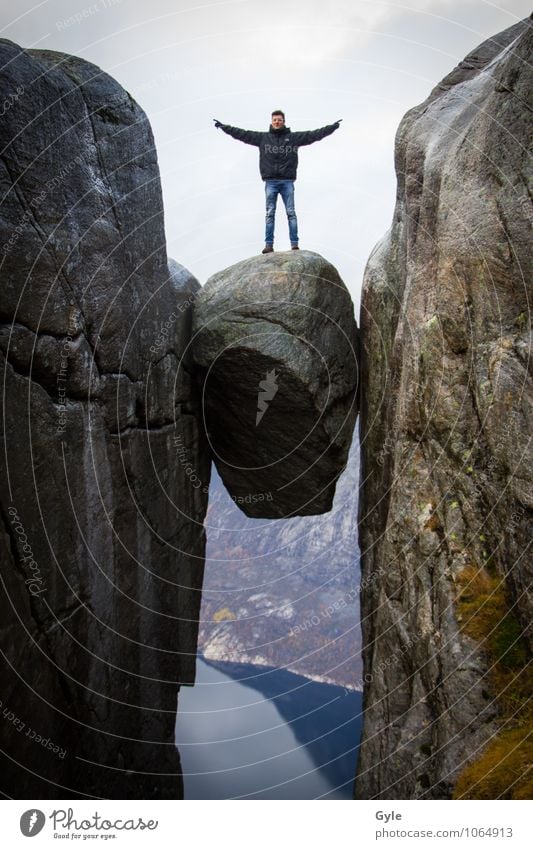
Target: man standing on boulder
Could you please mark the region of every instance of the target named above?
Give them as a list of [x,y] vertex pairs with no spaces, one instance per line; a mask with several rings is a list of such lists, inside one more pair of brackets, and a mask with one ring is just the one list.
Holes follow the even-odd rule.
[[265,246],[262,254],[273,252],[275,215],[278,194],[282,196],[288,220],[290,241],[292,250],[299,250],[297,220],[294,203],[294,182],[296,178],[298,162],[298,148],[321,140],[339,128],[341,119],[333,124],[311,131],[292,132],[285,124],[285,114],[280,110],[275,110],[271,116],[271,123],[268,132],[250,131],[223,124],[214,118],[215,126],[234,138],[248,144],[259,147],[260,153],[259,163],[261,178],[265,181],[266,213]]

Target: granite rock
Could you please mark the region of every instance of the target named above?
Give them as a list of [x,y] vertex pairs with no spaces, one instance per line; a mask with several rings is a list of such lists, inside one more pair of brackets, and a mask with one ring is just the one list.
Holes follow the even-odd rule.
[[527,20],[482,43],[432,91],[427,100],[404,115],[396,136],[397,201],[391,229],[371,254],[365,274],[361,319],[363,391],[361,409],[362,475],[360,513],[362,564],[362,614],[365,680],[365,717],[356,791],[358,798],[448,798],[463,767],[478,755],[497,727],[498,705],[488,691],[488,660],[481,646],[466,634],[456,607],[464,575],[495,576],[504,584],[509,605],[531,647],[533,561],[526,554],[532,536],[531,513],[533,495],[531,443],[532,406],[530,314],[531,299],[531,156],[528,150],[531,134],[533,29]]
[[193,355],[201,382],[206,427],[217,469],[232,498],[248,516],[259,518],[283,518],[324,513],[331,509],[337,478],[346,465],[357,409],[357,331],[350,294],[333,266],[317,253],[300,250],[255,256],[211,276],[199,294],[194,307]]
[[209,484],[210,461],[188,352],[192,302],[199,285],[189,272],[166,257],[161,189],[152,133],[145,113],[113,79],[83,59],[54,52],[23,49],[10,41],[0,40],[1,90],[14,94],[0,124],[0,252],[2,272],[0,352],[3,386],[0,486],[2,569],[0,630],[3,708],[8,719],[0,724],[2,791],[18,798],[179,798],[183,791],[179,755],[173,743],[178,685],[193,683],[205,539],[202,525],[208,490],[194,488],[175,452],[183,444],[201,477]]

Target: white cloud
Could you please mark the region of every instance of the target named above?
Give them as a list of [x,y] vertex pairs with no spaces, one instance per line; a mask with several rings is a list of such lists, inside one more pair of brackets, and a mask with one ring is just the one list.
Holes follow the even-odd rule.
[[[252,129],[267,128],[272,107],[284,108],[292,129],[309,129],[344,117],[341,129],[331,137],[302,151],[296,201],[303,243],[334,261],[356,299],[365,262],[375,242],[390,225],[395,193],[393,153],[395,130],[405,111],[425,98],[433,86],[479,42],[529,14],[529,1],[501,0],[498,5],[482,0],[276,0],[150,0],[121,0],[112,4],[103,0],[52,0],[35,5],[34,0],[2,0],[1,35],[28,47],[38,41],[40,47],[82,55],[111,74],[142,104],[153,126],[161,171],[169,252],[204,281],[212,272],[261,250],[263,233],[263,185],[258,172],[257,151],[232,140],[212,128],[212,117]],[[79,23],[60,30],[55,23],[98,1],[106,7]],[[281,208],[277,224],[281,247],[287,245],[286,222]]]

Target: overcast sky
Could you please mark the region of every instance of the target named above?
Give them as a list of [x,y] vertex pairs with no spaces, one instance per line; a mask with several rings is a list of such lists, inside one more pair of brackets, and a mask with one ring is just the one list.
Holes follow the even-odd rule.
[[[169,255],[188,267],[202,283],[216,271],[261,251],[264,243],[264,185],[258,171],[258,149],[237,142],[213,127],[212,118],[248,129],[267,130],[273,108],[283,109],[292,130],[314,129],[344,118],[337,133],[301,151],[295,196],[301,247],[319,252],[335,264],[358,303],[363,270],[370,251],[391,223],[395,192],[393,157],[395,131],[405,111],[423,100],[435,84],[477,44],[530,14],[530,3],[523,0],[404,0],[220,0],[211,3],[200,0],[61,0],[2,0],[0,35],[24,46],[73,53],[94,63],[116,78],[146,110],[154,131],[161,173]],[[289,245],[286,220],[282,204],[277,215],[276,247],[284,251]]]

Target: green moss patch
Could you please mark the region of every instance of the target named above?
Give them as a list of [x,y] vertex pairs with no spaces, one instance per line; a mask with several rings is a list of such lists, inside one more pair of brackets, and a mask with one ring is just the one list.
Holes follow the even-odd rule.
[[459,591],[457,611],[462,631],[478,642],[486,654],[490,671],[488,688],[491,697],[496,699],[500,709],[500,730],[487,745],[479,757],[460,773],[454,792],[454,798],[481,799],[520,799],[533,798],[533,674],[528,659],[527,645],[521,635],[522,629],[518,620],[510,609],[506,597],[503,579],[492,570],[467,566],[458,577]]

